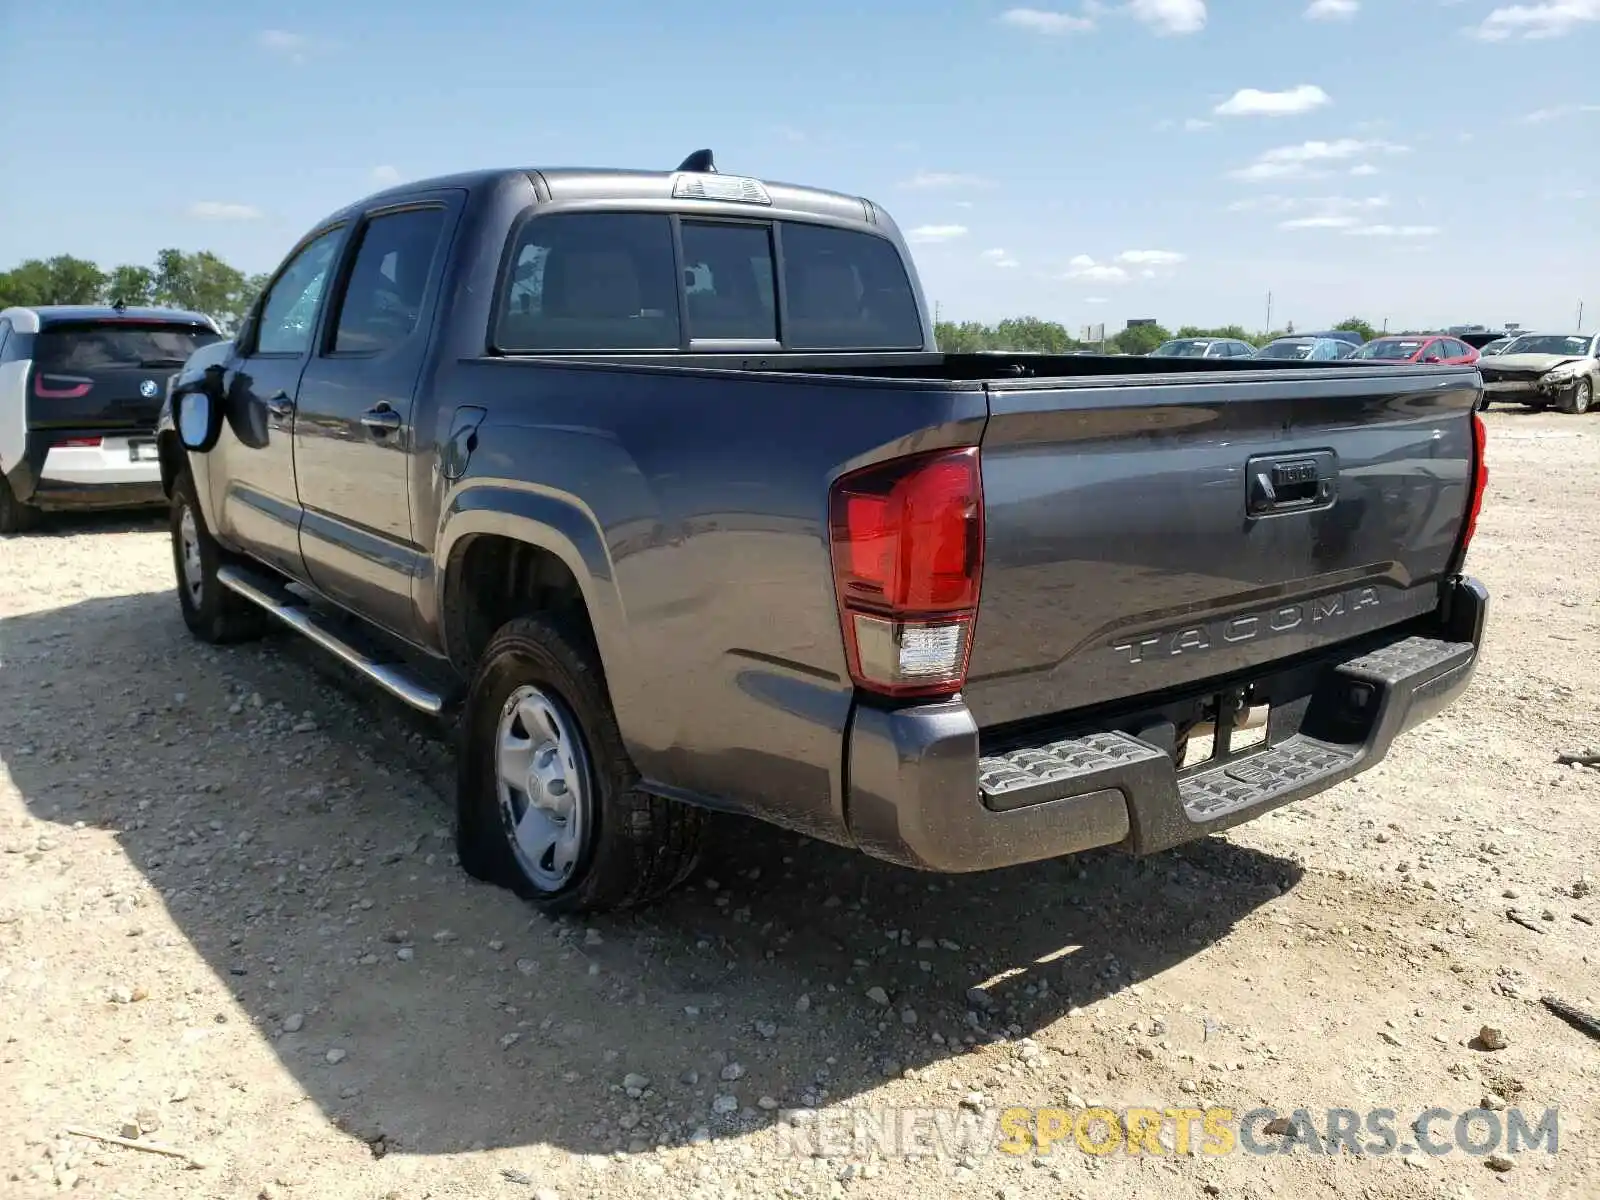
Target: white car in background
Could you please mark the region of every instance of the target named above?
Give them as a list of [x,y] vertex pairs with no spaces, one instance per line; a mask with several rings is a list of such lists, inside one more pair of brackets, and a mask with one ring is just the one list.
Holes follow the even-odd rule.
[[1600,387],[1600,334],[1531,334],[1521,334],[1496,355],[1478,364],[1484,384],[1483,408],[1496,401],[1520,403],[1539,410],[1554,405],[1563,413],[1580,414],[1590,411]]
[[10,307],[0,311],[0,535],[28,529],[40,511],[164,504],[154,430],[168,380],[197,348],[224,338],[213,319],[198,313],[166,308],[136,308],[119,305]]

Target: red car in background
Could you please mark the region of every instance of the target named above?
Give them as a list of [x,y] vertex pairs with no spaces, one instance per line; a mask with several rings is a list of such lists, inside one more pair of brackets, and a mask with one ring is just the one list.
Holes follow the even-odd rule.
[[1442,335],[1386,335],[1365,343],[1352,355],[1351,359],[1452,365],[1475,365],[1480,357],[1478,349],[1458,339]]

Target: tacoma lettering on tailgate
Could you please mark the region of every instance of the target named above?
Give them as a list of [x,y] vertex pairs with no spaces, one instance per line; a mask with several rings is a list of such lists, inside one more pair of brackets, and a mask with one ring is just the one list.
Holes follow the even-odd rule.
[[1206,651],[1217,646],[1233,645],[1302,629],[1352,614],[1380,604],[1378,588],[1368,586],[1347,592],[1312,598],[1258,613],[1251,613],[1161,632],[1132,641],[1114,643],[1112,648],[1128,665]]

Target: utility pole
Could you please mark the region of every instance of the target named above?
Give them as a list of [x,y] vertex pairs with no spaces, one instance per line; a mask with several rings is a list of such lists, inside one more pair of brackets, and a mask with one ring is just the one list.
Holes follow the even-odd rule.
[[1266,315],[1266,327],[1264,332],[1269,335],[1272,333],[1272,318],[1273,296],[1271,291],[1267,292]]
[[1583,322],[1584,302],[1580,297],[1577,308],[1577,319],[1575,332],[1581,333],[1583,330]]

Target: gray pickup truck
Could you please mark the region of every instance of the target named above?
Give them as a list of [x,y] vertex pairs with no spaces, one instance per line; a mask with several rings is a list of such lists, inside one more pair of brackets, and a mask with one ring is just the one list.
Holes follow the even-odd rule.
[[971,872],[1113,846],[1146,855],[1236,824],[1353,776],[1469,685],[1484,630],[1487,591],[1461,572],[1486,482],[1478,372],[1466,367],[937,352],[922,290],[897,227],[877,203],[850,195],[725,175],[700,151],[675,171],[494,170],[397,186],[330,215],[294,246],[234,338],[199,349],[168,385],[158,434],[182,616],[199,638],[222,643],[286,623],[409,705],[441,716],[459,742],[457,848],[464,868],[556,912],[622,907],[660,896],[694,868],[709,811],[738,811],[915,869]]

